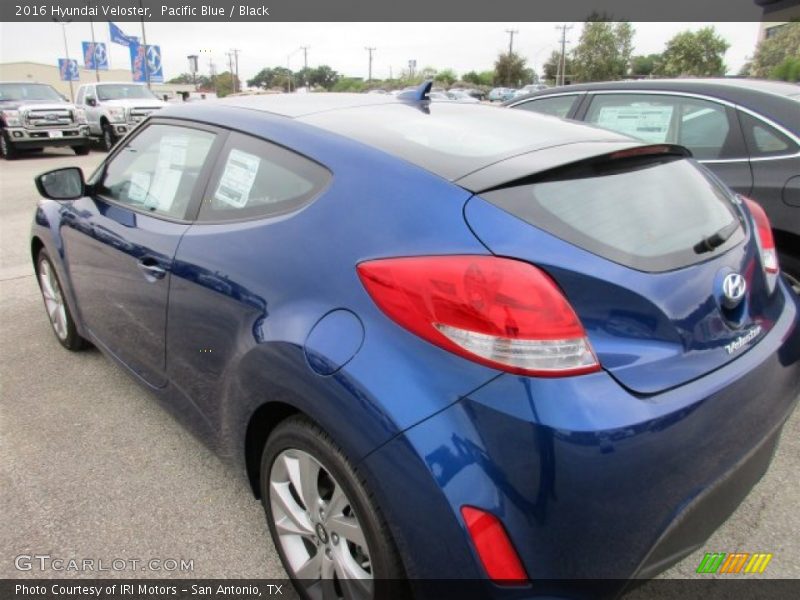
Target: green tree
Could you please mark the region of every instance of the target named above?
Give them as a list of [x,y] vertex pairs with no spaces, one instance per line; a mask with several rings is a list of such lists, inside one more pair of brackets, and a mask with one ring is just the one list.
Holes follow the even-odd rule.
[[526,59],[515,53],[501,53],[495,61],[494,78],[493,85],[499,86],[514,87],[522,85],[527,82],[527,78],[530,74],[530,70],[526,65]]
[[327,65],[320,65],[314,69],[312,76],[312,81],[313,85],[317,85],[329,90],[333,88],[337,81],[341,78],[340,74]]
[[458,74],[452,69],[449,68],[438,71],[435,76],[433,80],[442,84],[446,87],[452,86],[454,82],[458,80]]
[[[197,74],[194,79],[199,89],[208,89],[214,86],[211,80],[208,76]],[[168,83],[179,84],[193,84],[193,76],[189,73],[184,73],[169,80]]]
[[631,59],[630,75],[634,77],[648,77],[653,74],[661,58],[661,54],[651,54],[647,55],[641,55],[633,56]]
[[363,78],[347,77],[341,77],[332,87],[332,92],[360,92],[364,90],[365,86]]
[[256,87],[264,89],[269,89],[275,85],[275,74],[273,68],[264,68],[256,74],[253,78],[247,80],[247,85],[250,87]]
[[627,74],[632,53],[632,41],[634,33],[633,27],[627,22],[611,22],[604,17],[593,15],[584,25],[579,41],[572,54],[572,69],[566,72],[573,75],[577,81],[604,81],[620,79]]
[[726,71],[724,60],[724,55],[730,45],[718,34],[713,26],[708,26],[694,32],[687,30],[677,34],[667,42],[666,48],[655,71],[657,75],[672,77],[685,76],[723,76]]
[[229,95],[233,92],[234,80],[237,82],[237,89],[241,89],[241,83],[229,71],[225,71],[216,75],[213,82],[216,88],[217,96],[222,97]]
[[[561,56],[560,52],[554,50],[543,66],[543,79],[552,84],[556,82],[557,75],[559,72],[559,65],[561,60]],[[570,81],[573,77],[574,70],[572,58],[567,53],[565,65],[565,72],[566,74],[565,81]]]
[[781,64],[774,68],[770,74],[770,78],[782,80],[790,82],[800,82],[800,57],[796,58],[788,57]]
[[766,78],[771,77],[777,68],[788,59],[797,59],[800,55],[800,22],[791,22],[784,25],[771,37],[761,41],[758,45],[750,65],[748,75],[752,77]]

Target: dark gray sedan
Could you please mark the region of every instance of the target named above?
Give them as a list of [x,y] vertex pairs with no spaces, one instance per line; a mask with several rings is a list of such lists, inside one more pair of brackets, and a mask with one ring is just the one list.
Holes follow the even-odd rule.
[[690,149],[695,157],[736,191],[757,201],[764,207],[771,221],[783,271],[789,276],[796,290],[800,288],[800,86],[781,82],[741,79],[674,79],[594,83],[552,88],[508,101],[505,106],[584,121],[654,143],[668,142],[682,145]]

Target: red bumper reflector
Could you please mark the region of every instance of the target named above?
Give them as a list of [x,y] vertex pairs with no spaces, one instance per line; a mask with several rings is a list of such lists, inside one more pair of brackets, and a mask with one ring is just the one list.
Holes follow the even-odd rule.
[[470,536],[484,569],[490,579],[500,585],[525,585],[529,580],[526,572],[501,522],[492,514],[479,509],[467,506],[462,506],[461,511]]

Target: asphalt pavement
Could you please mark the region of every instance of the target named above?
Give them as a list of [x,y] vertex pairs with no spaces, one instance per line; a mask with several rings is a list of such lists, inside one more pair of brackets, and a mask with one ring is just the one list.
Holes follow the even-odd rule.
[[[88,175],[104,157],[99,151],[79,158],[68,150],[53,150],[11,162],[0,160],[0,577],[136,577],[279,578],[286,577],[269,537],[260,503],[254,499],[242,474],[228,469],[121,370],[95,350],[78,353],[67,352],[56,342],[45,314],[34,276],[27,236],[38,196],[32,178],[42,171],[69,165],[81,166]],[[800,414],[798,410],[788,423],[770,471],[720,530],[698,551],[661,576],[675,578],[702,577],[694,573],[705,552],[771,552],[774,556],[762,578],[800,578]],[[70,572],[38,569],[40,564],[57,558],[102,560],[106,567],[115,559],[192,561],[192,570],[154,570],[137,563],[135,570]],[[633,594],[645,598],[647,586]],[[49,555],[51,559],[17,558]]]

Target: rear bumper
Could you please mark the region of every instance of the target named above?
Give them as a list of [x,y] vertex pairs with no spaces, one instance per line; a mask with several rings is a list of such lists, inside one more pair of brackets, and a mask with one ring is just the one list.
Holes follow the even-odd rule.
[[[410,430],[369,457],[367,466],[381,477],[397,535],[412,552],[406,554],[412,578],[483,578],[458,512],[465,503],[491,511],[502,520],[532,581],[651,577],[702,545],[709,535],[726,520],[767,469],[783,424],[797,403],[800,390],[800,333],[797,303],[787,294],[786,310],[766,337],[738,359],[702,378],[655,396],[635,397],[604,372],[567,379],[537,379],[508,375],[500,376],[452,406]],[[500,588],[486,583],[490,597],[532,597],[536,592]]]

